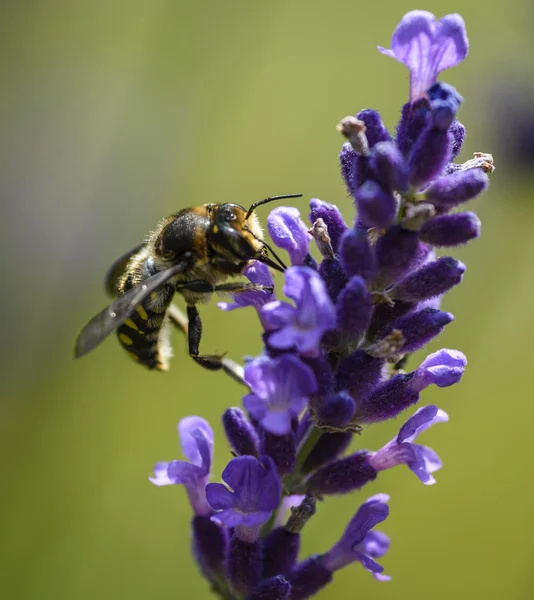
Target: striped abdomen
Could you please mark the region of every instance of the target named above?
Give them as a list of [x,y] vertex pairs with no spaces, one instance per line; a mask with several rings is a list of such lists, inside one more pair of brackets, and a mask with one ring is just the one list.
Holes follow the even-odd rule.
[[[175,291],[173,285],[167,285],[155,292],[142,304],[137,307],[133,315],[122,324],[117,330],[119,341],[132,359],[144,365],[150,369],[167,370],[168,366],[168,360],[171,355],[171,349],[168,337],[166,312],[171,302]],[[121,292],[127,291],[129,286],[127,281]]]

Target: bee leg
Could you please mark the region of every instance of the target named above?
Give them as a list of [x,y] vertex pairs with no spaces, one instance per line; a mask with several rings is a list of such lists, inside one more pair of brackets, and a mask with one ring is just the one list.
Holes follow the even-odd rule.
[[246,292],[251,291],[265,291],[271,294],[274,290],[274,286],[268,286],[246,282],[236,282],[232,283],[221,284],[214,287],[214,291],[220,293],[226,293],[237,294]]
[[188,334],[189,354],[198,364],[209,370],[218,370],[223,369],[223,356],[215,355],[207,355],[201,356],[199,353],[199,346],[202,333],[202,325],[199,313],[195,306],[187,306],[188,324]]
[[[242,366],[228,357],[224,356],[221,360],[222,364],[222,369],[226,374],[239,383],[248,387],[244,380],[244,371]],[[169,307],[167,314],[172,322],[184,335],[188,336],[188,323],[186,315],[175,305],[171,304]]]

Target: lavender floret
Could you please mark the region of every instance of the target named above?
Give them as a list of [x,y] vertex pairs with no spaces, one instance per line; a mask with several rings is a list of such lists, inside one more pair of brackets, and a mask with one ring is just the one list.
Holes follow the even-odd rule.
[[[389,537],[373,528],[389,516],[388,497],[380,493],[363,503],[336,544],[321,554],[299,557],[303,530],[323,500],[332,495],[351,493],[378,479],[382,471],[404,464],[426,485],[435,483],[434,474],[443,464],[433,449],[416,443],[416,438],[433,424],[447,421],[447,413],[433,405],[415,408],[428,386],[443,388],[460,383],[468,361],[458,350],[442,349],[427,356],[418,367],[411,366],[412,354],[437,336],[454,317],[446,309],[446,292],[463,281],[466,265],[450,255],[437,258],[435,248],[456,246],[480,236],[480,219],[472,212],[456,212],[486,189],[494,165],[491,155],[480,153],[462,165],[453,163],[463,144],[466,128],[456,119],[463,99],[453,86],[436,80],[440,72],[461,62],[469,50],[464,22],[458,14],[438,19],[427,11],[411,11],[402,18],[393,35],[390,50],[379,49],[407,66],[410,71],[410,91],[393,138],[378,112],[368,108],[341,120],[337,128],[345,138],[339,157],[342,177],[356,209],[348,228],[337,206],[314,198],[310,203],[310,228],[301,221],[298,207],[276,207],[266,221],[272,242],[293,265],[284,271],[284,298],[275,299],[271,271],[261,260],[272,250],[266,242],[242,273],[250,280],[268,289],[235,294],[233,301],[219,304],[224,311],[253,305],[259,317],[263,351],[231,375],[249,389],[243,395],[243,408],[228,408],[223,415],[224,428],[233,456],[222,473],[222,482],[209,483],[214,433],[201,417],[182,419],[178,428],[186,460],[156,464],[151,482],[159,486],[181,484],[186,488],[194,513],[191,526],[194,558],[215,594],[228,600],[302,600],[314,596],[332,581],[336,572],[357,561],[379,581],[389,580],[377,560],[389,549]],[[364,449],[359,437],[371,426],[404,413],[408,413],[396,436],[376,451]],[[322,258],[319,265],[309,253],[312,237]]]

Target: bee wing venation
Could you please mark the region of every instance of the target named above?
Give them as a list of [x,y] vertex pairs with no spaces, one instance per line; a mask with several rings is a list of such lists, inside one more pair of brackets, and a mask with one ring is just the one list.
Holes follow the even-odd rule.
[[107,271],[104,280],[105,289],[108,294],[112,296],[117,296],[117,284],[119,279],[123,274],[130,259],[144,247],[145,243],[143,242],[122,255],[114,261]]
[[137,306],[141,304],[149,295],[160,287],[171,278],[187,269],[190,265],[190,260],[185,258],[181,262],[148,278],[140,285],[129,290],[90,320],[80,333],[75,343],[75,357],[79,358],[98,346],[103,340],[133,314]]

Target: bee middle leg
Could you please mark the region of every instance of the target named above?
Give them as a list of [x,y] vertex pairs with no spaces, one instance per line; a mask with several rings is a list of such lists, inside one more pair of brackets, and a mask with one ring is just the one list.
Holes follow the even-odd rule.
[[188,337],[189,355],[200,365],[209,370],[219,370],[224,367],[223,360],[223,355],[200,355],[199,348],[202,332],[202,324],[198,310],[195,306],[187,306],[188,326]]
[[[190,356],[200,365],[209,370],[216,370],[225,369],[224,359],[224,355],[200,355],[199,348],[202,332],[202,324],[198,310],[194,305],[187,305],[188,327],[188,344]],[[189,290],[200,294],[218,292],[237,294],[249,291],[264,291],[273,292],[273,286],[265,286],[247,282],[237,282],[217,285],[215,286],[206,281],[200,280],[191,280],[193,281],[181,282],[176,285],[176,291]]]

